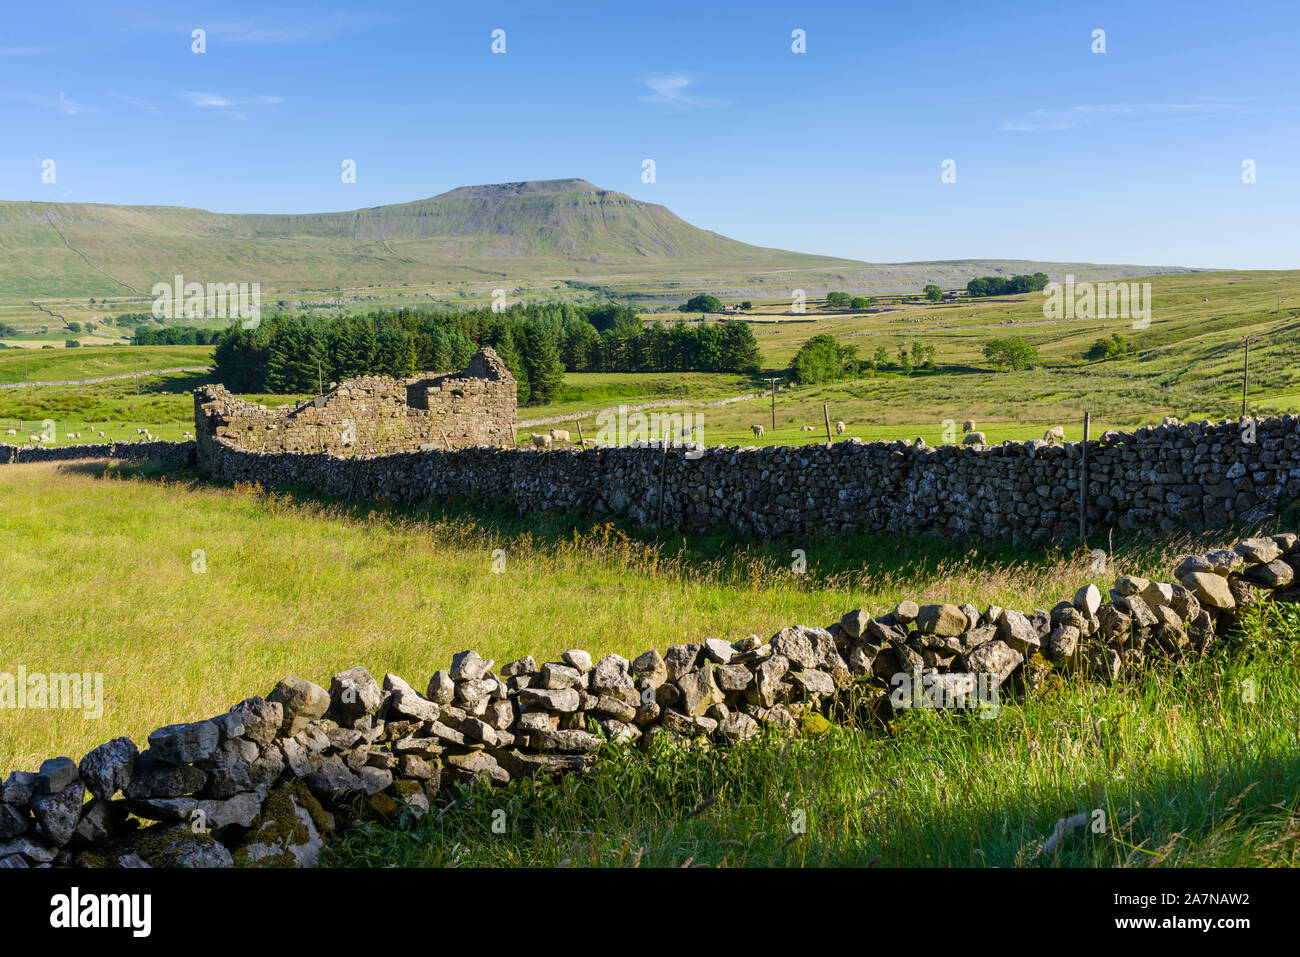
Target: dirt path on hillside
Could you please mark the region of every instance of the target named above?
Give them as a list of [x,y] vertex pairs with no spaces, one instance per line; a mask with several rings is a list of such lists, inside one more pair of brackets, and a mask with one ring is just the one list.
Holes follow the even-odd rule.
[[119,374],[75,380],[62,380],[28,381],[9,383],[0,383],[0,389],[34,386],[68,386],[82,385],[168,374],[206,372],[210,371],[210,366],[202,367],[178,367],[146,371],[142,372]]
[[695,401],[679,399],[669,399],[629,405],[619,405],[598,409],[583,411],[577,411],[565,414],[519,421],[515,424],[517,428],[571,422],[577,419],[608,412],[616,414],[622,409],[629,412],[669,406],[689,406],[712,407],[723,406],[767,396],[770,392],[762,391],[713,400],[701,400]]

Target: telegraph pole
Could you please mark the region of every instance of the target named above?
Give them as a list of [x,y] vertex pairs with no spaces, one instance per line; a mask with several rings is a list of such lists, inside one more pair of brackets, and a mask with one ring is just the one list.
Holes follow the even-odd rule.
[[1247,336],[1244,340],[1245,354],[1244,352],[1243,375],[1242,419],[1246,417],[1247,413],[1248,386],[1249,366],[1249,346],[1251,337]]
[[769,377],[763,380],[769,382],[771,389],[771,429],[774,434],[776,426],[775,409],[775,388],[777,381],[779,381],[778,377]]

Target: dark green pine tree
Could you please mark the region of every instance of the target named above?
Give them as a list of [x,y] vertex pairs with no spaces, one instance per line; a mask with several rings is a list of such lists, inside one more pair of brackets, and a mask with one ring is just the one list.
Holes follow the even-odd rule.
[[549,325],[541,322],[535,322],[528,328],[525,361],[527,368],[530,387],[530,400],[535,403],[549,403],[558,397],[564,381],[564,369],[554,331]]
[[530,397],[530,389],[527,368],[516,344],[515,333],[510,325],[504,325],[497,333],[497,337],[493,347],[502,361],[517,383],[517,400],[519,404],[526,404]]

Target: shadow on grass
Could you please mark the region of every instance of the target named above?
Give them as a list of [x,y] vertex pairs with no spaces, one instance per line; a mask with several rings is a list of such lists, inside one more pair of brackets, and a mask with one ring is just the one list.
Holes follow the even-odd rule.
[[[1300,858],[1300,729],[1294,725],[1300,690],[1300,609],[1279,608],[1250,619],[1207,657],[1175,666],[1165,661],[1110,686],[1070,677],[1057,691],[1004,707],[997,720],[930,710],[906,712],[882,728],[850,723],[819,734],[785,739],[769,729],[762,737],[732,746],[701,747],[664,735],[646,752],[606,745],[589,773],[544,781],[516,780],[502,789],[476,785],[445,788],[431,815],[359,834],[345,834],[326,854],[330,866],[429,865],[589,866],[876,866],[1017,867],[1294,866]],[[1246,677],[1259,682],[1260,698],[1247,701],[1238,692]],[[1046,849],[1061,821],[1082,816]]]
[[[327,508],[332,515],[361,525],[378,519],[423,525],[464,526],[498,542],[524,541],[532,548],[570,546],[577,540],[616,537],[681,565],[750,566],[760,562],[776,569],[790,569],[796,549],[805,555],[806,570],[800,574],[811,584],[862,575],[863,569],[905,571],[919,578],[973,562],[992,574],[1092,560],[1096,548],[1104,551],[1110,568],[1161,568],[1178,557],[1254,534],[1266,534],[1300,524],[1300,504],[1260,523],[1207,530],[1181,530],[1169,533],[1153,530],[1096,532],[1088,544],[979,542],[923,533],[859,534],[844,536],[809,535],[774,537],[740,534],[729,530],[705,529],[689,533],[641,528],[625,517],[594,517],[576,511],[519,514],[506,506],[489,507],[452,501],[407,505],[384,501],[362,501],[333,498],[306,486],[292,486],[265,493],[305,509]],[[109,471],[111,476],[182,484],[193,489],[233,488],[235,483],[215,482],[188,468],[144,462],[122,462]],[[105,475],[103,464],[68,464],[63,467],[98,477]]]

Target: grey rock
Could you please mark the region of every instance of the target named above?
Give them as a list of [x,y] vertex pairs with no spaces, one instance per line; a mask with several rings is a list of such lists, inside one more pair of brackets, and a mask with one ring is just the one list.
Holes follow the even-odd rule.
[[709,638],[704,641],[704,653],[709,660],[717,664],[725,665],[730,663],[737,653],[730,643],[721,639]]
[[679,677],[676,683],[682,694],[682,710],[689,716],[703,715],[711,706],[724,700],[722,693],[714,681],[711,668],[706,667]]
[[[451,704],[455,695],[455,683],[448,670],[439,670],[432,675],[427,687],[426,697],[435,704],[442,705]],[[535,672],[535,664],[531,665]]]
[[276,701],[267,701],[258,695],[244,700],[232,707],[229,714],[243,726],[242,736],[263,747],[268,746],[275,738],[284,724],[284,709],[282,704]]
[[20,805],[28,804],[38,785],[38,774],[34,772],[13,771],[5,780],[4,784],[0,788],[0,801],[11,804]]
[[466,650],[454,655],[451,663],[450,674],[455,681],[482,679],[489,665],[478,653],[472,650]]
[[330,713],[340,716],[341,720],[354,720],[364,715],[374,714],[378,711],[382,698],[381,687],[365,667],[358,667],[333,675],[328,693],[331,702]]
[[577,670],[579,673],[584,674],[592,669],[592,659],[589,653],[583,650],[577,649],[572,649],[564,652],[561,656],[562,661],[569,666]]
[[1041,639],[1036,628],[1022,612],[1006,609],[1003,613],[998,625],[998,634],[1001,641],[1024,657],[1030,656],[1041,648]]
[[92,795],[102,800],[110,799],[120,790],[124,790],[129,783],[138,757],[138,750],[131,738],[119,737],[98,746],[85,755],[78,766],[80,776]]
[[509,663],[502,668],[500,673],[504,676],[509,677],[517,677],[534,674],[538,671],[536,662],[532,656],[528,655],[513,662]]
[[995,640],[983,645],[968,655],[966,659],[968,669],[972,672],[994,675],[1001,683],[1024,661],[1024,655],[1002,640]]
[[156,730],[147,737],[152,755],[158,760],[178,765],[196,762],[208,757],[218,746],[220,739],[218,727],[212,720],[171,725]]
[[919,608],[916,620],[917,632],[941,636],[956,636],[962,634],[972,624],[958,606],[951,604],[929,604]]
[[1086,615],[1095,616],[1102,604],[1102,595],[1095,584],[1088,584],[1079,589],[1074,596],[1073,605]]
[[692,643],[671,646],[664,655],[664,660],[666,668],[666,681],[674,682],[683,675],[694,670],[699,666],[703,649],[703,645]]
[[26,833],[31,828],[32,820],[26,809],[18,807],[5,803],[0,803],[0,841],[10,841]]
[[580,701],[579,692],[573,688],[563,689],[539,689],[529,688],[521,691],[517,697],[522,706],[543,708],[549,711],[565,713],[577,711]]
[[668,680],[668,670],[665,660],[657,650],[651,649],[634,659],[631,666],[633,676],[638,681],[643,682],[651,688],[657,688]]
[[78,778],[78,769],[76,764],[71,758],[65,757],[46,759],[41,765],[37,774],[35,794],[51,794],[60,792]]
[[433,721],[438,719],[441,713],[441,706],[420,695],[404,680],[397,675],[387,674],[384,679],[383,686],[384,690],[390,692],[387,705],[388,717],[420,721]]
[[279,703],[283,708],[283,718],[280,733],[290,737],[298,733],[310,722],[324,716],[330,705],[330,694],[319,685],[295,676],[290,676],[281,680],[267,697],[267,701]]
[[190,765],[177,765],[158,760],[151,749],[142,753],[137,760],[132,776],[124,792],[125,796],[132,799],[173,798],[195,793],[204,787],[207,781],[207,772]]

